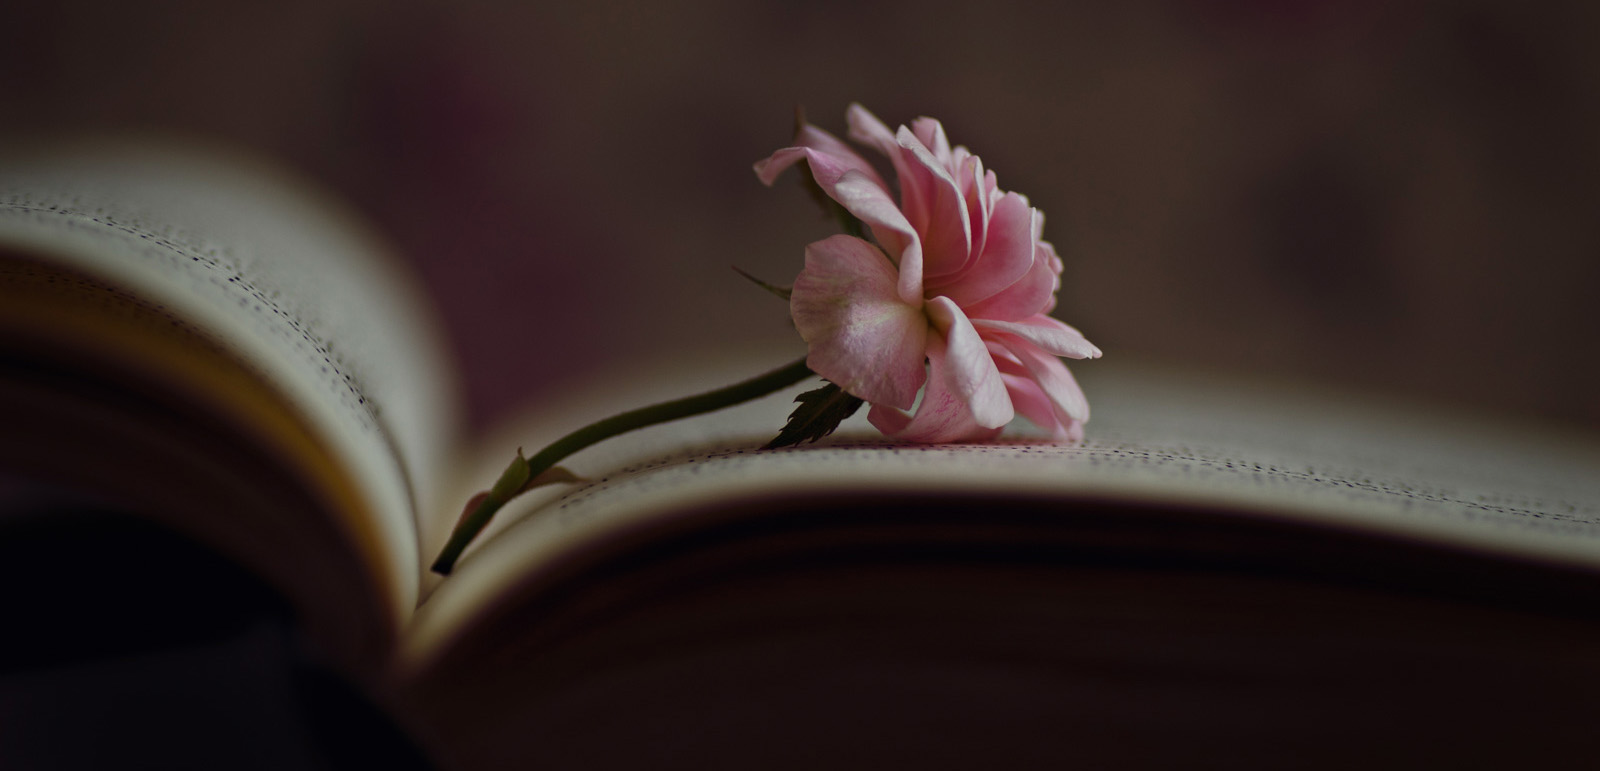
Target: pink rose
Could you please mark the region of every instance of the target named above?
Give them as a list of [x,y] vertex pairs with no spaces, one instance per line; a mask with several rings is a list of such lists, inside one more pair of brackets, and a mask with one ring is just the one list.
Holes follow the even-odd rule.
[[756,175],[769,186],[783,170],[804,159],[821,190],[868,226],[875,242],[841,234],[810,244],[791,294],[791,314],[808,350],[809,369],[871,405],[869,421],[887,436],[918,442],[982,441],[994,438],[1018,411],[1058,440],[1079,440],[1090,411],[1082,391],[1058,357],[1095,358],[1102,353],[1075,329],[1046,315],[1053,309],[1063,264],[1050,243],[1040,240],[1044,218],[1022,195],[998,189],[995,174],[963,146],[951,147],[939,122],[923,117],[894,133],[859,104],[848,109],[849,137],[888,156],[899,180],[900,203],[871,164],[834,136],[808,123],[798,133],[794,144],[755,164]]

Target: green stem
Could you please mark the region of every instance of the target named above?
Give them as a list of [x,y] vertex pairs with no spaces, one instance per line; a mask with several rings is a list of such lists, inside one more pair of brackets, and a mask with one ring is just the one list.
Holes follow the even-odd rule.
[[482,502],[458,523],[446,545],[432,566],[433,572],[448,576],[462,552],[483,529],[502,506],[521,492],[525,481],[534,479],[568,456],[600,441],[637,429],[713,411],[764,396],[809,377],[812,373],[803,358],[780,369],[718,390],[629,411],[602,420],[568,434],[528,459],[516,458]]

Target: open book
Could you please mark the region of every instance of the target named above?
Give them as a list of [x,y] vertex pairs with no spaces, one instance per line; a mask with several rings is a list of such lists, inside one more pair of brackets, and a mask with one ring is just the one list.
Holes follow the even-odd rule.
[[1082,445],[1039,444],[1022,431],[995,445],[911,446],[883,443],[857,418],[820,443],[763,452],[799,390],[611,440],[564,461],[583,481],[537,489],[512,503],[445,579],[426,571],[470,494],[489,485],[512,454],[617,411],[726,384],[779,365],[802,352],[678,352],[652,376],[607,377],[485,437],[462,437],[450,362],[419,287],[337,203],[256,161],[173,149],[90,145],[23,152],[0,165],[0,469],[90,494],[196,538],[260,576],[285,597],[309,635],[445,764],[454,767],[661,765],[1052,765],[1066,761],[1307,760],[1329,765],[1394,758],[1543,759],[1583,750],[1600,698],[1600,448],[1593,439],[1290,388],[1101,362],[1076,367],[1096,410]]

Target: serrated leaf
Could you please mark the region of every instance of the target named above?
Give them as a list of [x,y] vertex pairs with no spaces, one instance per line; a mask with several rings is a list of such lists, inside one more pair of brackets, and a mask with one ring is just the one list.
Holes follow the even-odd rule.
[[786,301],[790,299],[792,292],[792,288],[779,286],[766,282],[733,265],[732,269],[748,280],[775,295]]
[[858,410],[864,401],[845,392],[834,383],[827,383],[823,387],[802,393],[794,400],[801,405],[793,411],[779,434],[762,449],[772,449],[794,445],[807,441],[814,442],[834,431],[842,421],[848,418]]

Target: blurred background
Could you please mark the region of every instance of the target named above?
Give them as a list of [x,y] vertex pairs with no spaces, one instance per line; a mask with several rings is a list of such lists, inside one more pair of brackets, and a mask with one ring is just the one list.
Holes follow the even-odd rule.
[[27,134],[90,130],[164,132],[232,143],[280,159],[347,197],[415,264],[442,306],[479,426],[594,369],[701,347],[771,345],[803,351],[781,303],[735,276],[730,264],[785,285],[799,269],[803,244],[833,232],[790,175],[770,192],[756,181],[749,165],[787,142],[797,104],[818,124],[842,134],[845,105],[859,100],[892,125],[930,114],[1049,216],[1046,234],[1067,260],[1058,314],[1114,356],[1381,390],[1600,429],[1597,300],[1600,270],[1600,3],[1194,0],[1065,4],[917,2],[389,2],[342,0],[229,3],[187,1],[9,4],[0,31],[0,131]]

